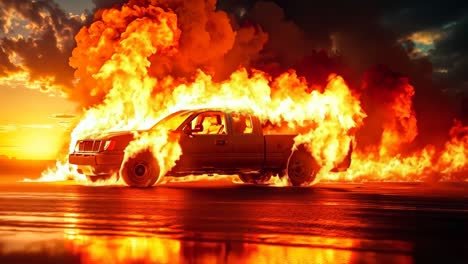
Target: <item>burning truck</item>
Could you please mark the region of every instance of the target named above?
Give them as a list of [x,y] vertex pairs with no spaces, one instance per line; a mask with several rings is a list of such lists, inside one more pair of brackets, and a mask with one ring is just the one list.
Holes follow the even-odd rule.
[[[277,134],[264,135],[260,120],[253,115],[213,109],[199,109],[178,111],[164,118],[148,131],[141,131],[146,134],[152,130],[164,128],[178,138],[183,153],[175,165],[167,174],[175,176],[215,174],[237,174],[244,183],[262,184],[267,183],[273,175],[288,176],[290,182],[295,186],[312,183],[321,167],[304,145],[300,145],[293,150],[295,135]],[[137,132],[126,131],[105,134],[96,138],[92,137],[78,141],[74,150],[69,156],[69,163],[78,166],[78,172],[87,175],[89,180],[107,179],[113,175],[121,175],[126,184],[133,187],[151,187],[161,177],[159,165],[151,151],[147,150],[137,153],[124,161],[124,151]],[[350,166],[352,149],[352,142],[350,142],[347,156],[335,167],[333,171],[344,171]]]

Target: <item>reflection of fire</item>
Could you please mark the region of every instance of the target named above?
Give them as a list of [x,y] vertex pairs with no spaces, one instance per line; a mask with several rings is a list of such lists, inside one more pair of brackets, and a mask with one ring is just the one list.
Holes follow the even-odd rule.
[[66,235],[65,245],[68,251],[75,255],[79,254],[81,263],[135,263],[179,263],[180,241],[175,240],[154,238],[137,237],[115,238],[80,236],[75,235],[71,236]]
[[310,243],[310,246],[294,245],[295,240],[288,236],[288,243],[292,243],[292,245],[269,243],[265,244],[221,241],[199,241],[181,240],[159,237],[113,237],[65,235],[65,250],[76,256],[80,256],[81,263],[188,263],[196,262],[205,263],[327,263],[360,263],[375,259],[376,255],[374,251],[388,251],[395,250],[403,254],[385,254],[386,258],[399,263],[412,263],[412,257],[406,254],[412,251],[411,244],[399,241],[376,241],[345,238],[336,238],[314,237],[310,240],[300,241],[304,243]]
[[[80,255],[80,263],[187,263],[195,262],[206,263],[280,263],[290,262],[307,263],[311,261],[317,263],[350,263],[353,253],[348,250],[339,250],[331,248],[289,247],[274,245],[240,243],[188,241],[154,237],[128,237],[124,238],[114,237],[98,237],[94,236],[72,237],[66,236],[65,246],[67,250],[74,255]],[[331,239],[330,242],[341,243],[340,239]]]
[[[194,16],[188,17],[184,8],[177,9],[172,2],[164,3],[161,8],[143,1],[133,1],[123,7],[99,11],[94,23],[82,29],[76,37],[77,46],[69,63],[76,68],[77,88],[104,98],[102,102],[88,109],[72,134],[71,148],[73,148],[77,139],[108,130],[128,130],[147,127],[169,113],[179,109],[228,106],[233,109],[253,111],[267,125],[265,131],[291,129],[299,133],[294,144],[306,144],[316,159],[324,167],[320,176],[322,180],[421,180],[423,174],[438,174],[443,179],[451,179],[450,175],[467,169],[468,143],[468,128],[457,122],[450,132],[451,139],[441,151],[432,146],[427,146],[410,154],[401,152],[404,145],[413,142],[417,134],[416,116],[412,107],[413,87],[404,78],[396,78],[393,82],[380,84],[385,88],[377,90],[386,100],[380,108],[383,113],[381,120],[380,143],[361,148],[354,135],[365,125],[366,115],[361,107],[360,94],[349,89],[342,77],[331,74],[325,87],[309,84],[304,78],[297,76],[294,70],[290,70],[276,77],[255,69],[239,68],[224,81],[216,81],[216,53],[223,55],[229,50],[222,45],[233,47],[236,43],[227,36],[234,34],[223,11],[215,11],[214,3],[207,4],[202,11],[194,7],[202,1],[193,1],[190,12],[201,12],[208,17],[203,17],[189,25]],[[164,173],[172,167],[182,153],[175,137],[169,137],[166,130],[139,135],[126,151],[127,158],[144,149],[151,149]],[[358,145],[353,155],[352,167],[345,173],[326,173],[347,155],[350,140]],[[372,87],[379,83],[370,76],[364,86],[364,93],[375,93]],[[195,51],[187,48],[187,36],[191,37],[204,51]],[[210,43],[206,38],[212,38],[220,44],[209,51]],[[210,25],[196,34],[197,23]],[[223,30],[227,32],[225,38],[214,33]],[[190,71],[196,64],[209,66]]]

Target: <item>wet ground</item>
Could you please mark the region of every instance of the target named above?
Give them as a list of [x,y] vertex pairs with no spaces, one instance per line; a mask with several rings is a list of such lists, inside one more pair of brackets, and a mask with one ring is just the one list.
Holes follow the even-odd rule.
[[71,183],[9,183],[0,184],[0,263],[468,263],[468,183],[425,184],[415,183],[320,184],[312,188],[286,188],[253,186],[222,182],[173,183],[148,189],[135,189],[122,186],[81,186]]

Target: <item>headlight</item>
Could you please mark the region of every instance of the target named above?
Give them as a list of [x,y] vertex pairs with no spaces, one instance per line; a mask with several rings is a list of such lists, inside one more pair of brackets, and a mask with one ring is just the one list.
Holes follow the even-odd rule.
[[114,150],[116,142],[117,141],[111,140],[107,140],[106,142],[105,140],[104,150]]

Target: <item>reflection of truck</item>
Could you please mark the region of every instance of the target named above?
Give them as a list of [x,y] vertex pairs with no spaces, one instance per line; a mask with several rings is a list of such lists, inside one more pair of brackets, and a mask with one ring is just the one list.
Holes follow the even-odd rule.
[[[212,109],[178,111],[168,116],[157,123],[154,127],[161,126],[181,135],[179,141],[183,154],[168,174],[174,176],[209,174],[217,173],[222,174],[237,174],[243,182],[259,184],[267,182],[273,173],[281,176],[288,175],[290,181],[294,186],[312,182],[320,168],[318,164],[310,154],[301,145],[292,153],[294,135],[264,135],[259,119],[252,115]],[[138,187],[147,187],[153,185],[159,177],[159,166],[152,154],[148,151],[139,153],[122,164],[125,148],[133,138],[132,132],[128,131],[121,132],[111,132],[96,138],[83,139],[77,142],[74,152],[69,155],[69,162],[78,166],[78,171],[85,174],[92,180],[108,177],[119,170],[124,180],[128,185]],[[336,169],[346,169],[350,166],[351,147],[348,156]]]

